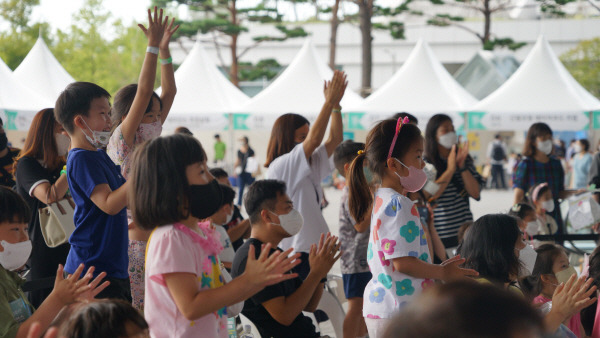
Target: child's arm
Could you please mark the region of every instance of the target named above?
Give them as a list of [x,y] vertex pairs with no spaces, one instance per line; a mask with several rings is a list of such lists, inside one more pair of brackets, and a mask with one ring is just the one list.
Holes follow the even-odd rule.
[[234,226],[227,229],[227,233],[230,238],[232,242],[234,242],[241,238],[241,237],[245,235],[250,228],[250,223],[248,219],[244,220],[243,220],[238,224]]
[[478,274],[475,270],[462,268],[458,267],[465,262],[465,259],[461,259],[459,255],[450,259],[439,265],[429,264],[415,257],[402,257],[391,259],[395,269],[400,272],[416,278],[425,278],[436,279],[446,281],[450,281],[460,279],[471,276],[478,276]]
[[[133,145],[135,134],[143,118],[152,96],[154,83],[156,75],[156,67],[158,55],[150,52],[146,52],[139,78],[138,85],[135,97],[128,113],[121,124],[121,130],[126,144],[130,146]],[[163,9],[160,10],[160,15],[157,15],[157,7],[154,7],[154,18],[152,18],[151,12],[148,8],[148,15],[149,25],[147,29],[141,24],[138,25],[142,30],[148,39],[148,47],[158,47],[163,35],[166,24],[163,20]]]
[[[162,125],[165,121],[173,103],[177,90],[174,75],[174,70],[172,61],[167,63],[161,63],[161,87],[162,89],[161,96],[162,105],[161,120]],[[171,55],[169,49],[169,43],[172,36],[178,29],[179,25],[173,28],[175,18],[173,18],[169,26],[165,30],[159,45],[160,59],[170,59]],[[168,15],[166,18],[166,23],[168,23]]]
[[163,275],[164,280],[179,310],[187,320],[194,320],[216,311],[226,306],[234,304],[247,299],[268,285],[276,284],[289,279],[297,277],[297,274],[285,274],[299,263],[299,254],[287,257],[293,249],[291,248],[284,252],[276,252],[267,257],[272,245],[268,244],[262,250],[261,255],[256,259],[253,245],[249,247],[246,269],[244,273],[225,285],[214,289],[198,290],[198,276],[188,273],[171,273]]
[[277,297],[261,303],[274,319],[282,325],[289,326],[300,313],[305,310],[309,311],[317,305],[320,299],[323,290],[317,290],[321,284],[321,279],[325,278],[334,263],[342,255],[339,251],[340,244],[337,242],[337,238],[328,236],[324,242],[324,236],[322,233],[318,247],[313,244],[310,249],[309,258],[311,268],[309,274],[298,289],[288,297]]
[[129,180],[116,190],[112,191],[110,187],[107,183],[96,185],[91,194],[90,198],[95,205],[104,212],[110,215],[116,215],[127,206],[127,193],[129,182]]
[[[96,289],[96,286],[99,281],[98,277],[93,283],[88,284],[92,277],[94,269],[91,267],[83,278],[79,279],[85,265],[81,264],[74,273],[65,279],[63,276],[64,267],[59,265],[53,290],[36,311],[25,321],[21,324],[17,333],[16,337],[27,337],[30,328],[34,323],[38,322],[43,330],[46,330],[56,316],[63,307],[76,301],[83,295],[91,292],[94,296],[107,286],[106,282]],[[102,273],[102,279],[106,274]]]

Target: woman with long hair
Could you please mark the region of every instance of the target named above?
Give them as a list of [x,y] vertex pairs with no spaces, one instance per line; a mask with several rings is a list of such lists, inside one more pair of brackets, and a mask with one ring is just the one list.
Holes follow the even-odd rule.
[[458,246],[458,231],[461,225],[474,220],[470,208],[470,198],[479,200],[484,181],[475,169],[474,162],[468,151],[468,143],[457,144],[457,138],[451,118],[443,114],[437,114],[430,119],[427,125],[425,133],[425,150],[424,155],[425,161],[433,165],[436,172],[436,183],[439,188],[436,192],[429,191],[434,195],[429,199],[435,202],[434,215],[434,225],[445,247],[449,248]]
[[[29,236],[32,243],[32,251],[29,265],[32,271],[27,275],[27,280],[37,280],[55,276],[58,264],[64,265],[69,251],[69,244],[66,243],[54,248],[47,247],[41,231],[38,209],[63,198],[68,190],[66,173],[60,173],[66,162],[65,158],[70,145],[70,138],[59,123],[54,119],[54,108],[46,108],[37,113],[33,119],[22,150],[15,162],[16,190],[26,201],[31,211],[31,216],[29,224]],[[49,288],[35,291],[29,293],[29,300],[36,309],[50,293],[53,286],[51,282]]]
[[[304,280],[310,270],[308,255],[311,245],[318,243],[321,234],[330,231],[320,209],[323,194],[320,184],[333,170],[332,158],[335,148],[343,141],[343,127],[340,102],[344,94],[347,84],[345,73],[336,70],[331,81],[324,83],[325,104],[311,128],[307,118],[297,114],[284,114],[277,119],[273,126],[267,150],[267,159],[265,165],[268,169],[266,175],[268,179],[277,179],[285,182],[290,196],[295,206],[304,218],[304,225],[298,234],[282,241],[280,247],[286,249],[293,247],[295,251],[301,253],[301,263],[297,269],[300,275]],[[322,144],[327,125],[331,119],[329,139]]]

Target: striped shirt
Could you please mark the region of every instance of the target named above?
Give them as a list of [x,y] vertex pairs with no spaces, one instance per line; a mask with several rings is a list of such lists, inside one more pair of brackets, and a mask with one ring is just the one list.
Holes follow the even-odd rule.
[[[434,225],[441,239],[450,238],[456,238],[460,226],[467,222],[473,221],[473,216],[470,210],[469,196],[464,188],[464,184],[462,178],[462,174],[457,170],[454,174],[453,178],[441,196],[436,200],[437,204],[434,209]],[[482,178],[475,168],[471,157],[468,157],[465,163],[466,168],[478,182],[481,190],[484,182]],[[458,182],[458,184],[453,183]]]
[[564,171],[560,160],[552,156],[548,162],[544,163],[538,162],[531,158],[526,157],[518,163],[513,175],[513,188],[519,188],[523,190],[527,193],[530,188],[535,185],[541,183],[547,183],[551,189],[555,205],[555,210],[551,214],[557,222],[559,226],[559,233],[561,233],[562,225],[562,218],[560,215],[560,210],[558,201],[559,193],[564,190]]

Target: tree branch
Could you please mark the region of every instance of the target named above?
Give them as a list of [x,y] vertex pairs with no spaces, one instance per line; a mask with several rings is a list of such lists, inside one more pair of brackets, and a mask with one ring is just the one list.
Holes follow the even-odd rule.
[[215,46],[216,52],[222,68],[225,69],[225,64],[221,53],[220,46],[217,40],[218,38],[215,33],[216,32],[212,31],[213,38],[213,42]]

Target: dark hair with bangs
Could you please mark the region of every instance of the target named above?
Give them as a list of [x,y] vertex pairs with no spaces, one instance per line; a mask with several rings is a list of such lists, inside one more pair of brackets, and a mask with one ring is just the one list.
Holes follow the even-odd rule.
[[295,147],[294,136],[295,131],[305,125],[310,125],[309,121],[304,117],[298,114],[288,113],[287,114],[281,115],[275,122],[273,126],[267,149],[267,158],[264,166],[268,168],[273,161],[280,156],[288,153]]
[[0,186],[0,223],[29,223],[31,218],[30,209],[22,197],[17,193],[8,187]]
[[511,216],[503,214],[490,214],[481,217],[475,221],[466,233],[458,253],[465,259],[464,267],[478,271],[481,277],[488,279],[492,282],[500,284],[513,282],[512,278],[517,277],[520,266],[520,262],[515,252],[515,245],[517,240],[521,234],[518,224],[517,219]]
[[528,130],[523,150],[522,154],[527,157],[531,157],[535,155],[537,149],[536,140],[537,137],[542,137],[548,135],[552,136],[553,133],[550,127],[545,123],[540,122],[532,124]]
[[286,193],[286,184],[282,181],[269,179],[263,180],[255,181],[249,188],[246,194],[244,205],[252,225],[256,224],[259,220],[261,210],[266,209],[274,210],[275,206],[278,197]]
[[224,206],[225,205],[232,205],[235,197],[235,191],[230,186],[222,184],[219,184],[221,190],[223,194],[222,203],[220,207]]
[[129,203],[135,222],[144,229],[152,229],[158,226],[173,224],[189,217],[190,213],[187,207],[188,198],[190,191],[186,173],[186,167],[192,164],[206,161],[207,156],[199,141],[193,137],[182,134],[175,134],[156,138],[139,146],[134,153],[133,166],[129,179],[131,182],[130,191],[128,195]]
[[[395,135],[397,120],[392,119],[388,119],[380,122],[371,130],[367,136],[364,152],[356,156],[352,162],[347,177],[347,183],[349,187],[349,208],[351,215],[357,222],[361,222],[367,215],[365,214],[372,203],[373,197],[365,177],[363,168],[365,159],[371,172],[381,178],[382,178],[391,144]],[[421,132],[417,126],[409,123],[402,125],[392,152],[392,158],[402,159],[414,143],[422,139]]]
[[508,215],[518,218],[522,220],[529,214],[531,213],[535,213],[535,210],[530,204],[526,203],[517,203],[509,210]]
[[[112,130],[114,131],[121,123],[123,118],[127,116],[131,108],[133,102],[135,98],[137,92],[138,84],[134,83],[125,86],[118,90],[115,95],[111,113]],[[159,103],[160,109],[162,112],[163,106],[162,101],[155,91],[153,91],[149,102],[144,114],[146,114],[150,112],[153,106],[153,98],[157,99]]]

